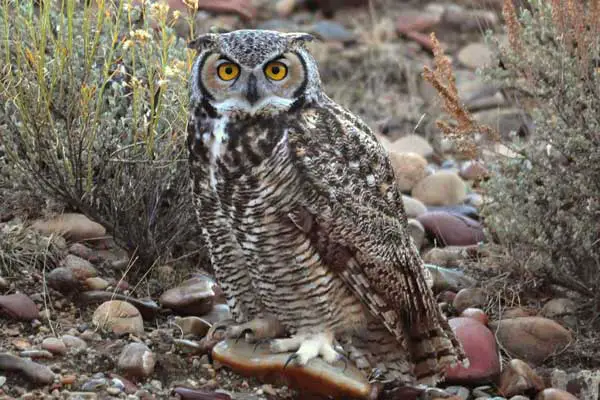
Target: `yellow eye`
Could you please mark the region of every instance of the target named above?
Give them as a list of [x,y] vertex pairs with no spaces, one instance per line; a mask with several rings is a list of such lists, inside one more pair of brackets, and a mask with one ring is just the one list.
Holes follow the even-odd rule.
[[225,81],[229,81],[234,79],[238,77],[240,71],[238,66],[233,63],[227,62],[218,66],[217,71],[219,78]]
[[287,66],[280,62],[275,61],[268,64],[265,68],[265,75],[270,79],[275,81],[279,81],[285,78],[287,74]]

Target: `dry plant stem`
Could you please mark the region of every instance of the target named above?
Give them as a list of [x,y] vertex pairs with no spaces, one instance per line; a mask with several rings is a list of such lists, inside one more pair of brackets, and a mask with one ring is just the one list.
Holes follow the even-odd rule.
[[444,134],[457,141],[458,146],[465,156],[472,158],[478,158],[479,154],[479,150],[474,142],[473,136],[476,132],[495,140],[500,136],[492,128],[478,124],[467,110],[459,97],[450,59],[444,55],[441,45],[433,32],[430,37],[434,55],[434,69],[424,66],[423,78],[435,88],[442,100],[444,111],[454,120],[455,124],[451,125],[443,121],[437,121],[437,125]]

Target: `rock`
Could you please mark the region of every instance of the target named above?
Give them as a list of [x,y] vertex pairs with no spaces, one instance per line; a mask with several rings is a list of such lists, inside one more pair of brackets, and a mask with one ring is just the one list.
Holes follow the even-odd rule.
[[283,18],[287,17],[292,14],[297,5],[298,0],[278,0],[275,6],[276,13],[277,13],[279,17],[283,17]]
[[459,366],[453,368],[447,367],[446,381],[451,382],[470,384],[488,381],[500,373],[500,362],[495,338],[492,332],[482,324],[470,318],[458,318],[450,318],[449,323],[463,347],[470,362],[469,367]]
[[458,311],[456,312],[461,313],[468,308],[473,307],[479,307],[487,305],[487,296],[484,290],[477,288],[466,288],[460,290],[455,297],[453,303],[453,307]]
[[397,19],[396,26],[398,32],[405,34],[411,31],[422,31],[434,28],[441,20],[442,14],[433,14],[417,10],[412,10],[408,9],[401,14]]
[[492,65],[494,56],[492,51],[485,43],[470,43],[462,48],[457,54],[457,58],[461,64],[470,69],[477,69]]
[[215,304],[213,308],[209,313],[202,316],[202,320],[203,319],[212,324],[225,320],[232,318],[230,312],[228,305],[224,304]]
[[421,155],[414,153],[404,153],[390,152],[389,155],[392,167],[394,171],[396,182],[400,191],[409,193],[417,183],[427,176],[427,160]]
[[[511,400],[530,400],[530,398],[525,396],[519,395],[515,396],[514,396],[509,399]],[[476,400],[478,400],[477,398]]]
[[531,123],[531,119],[523,110],[516,108],[494,108],[496,109],[483,110],[473,114],[473,118],[480,123],[491,127],[497,130],[502,138],[509,140],[518,137],[527,137],[533,129],[530,125]]
[[566,298],[557,298],[549,301],[545,304],[540,313],[544,317],[553,319],[560,318],[565,316],[574,314],[576,310],[576,305],[574,301],[570,299]]
[[233,398],[225,393],[218,393],[213,391],[209,391],[189,388],[183,387],[175,387],[172,391],[176,394],[183,400],[230,400]]
[[26,295],[22,293],[16,293],[8,295],[0,296],[0,315],[4,315],[11,319],[25,321],[31,321],[40,317],[38,308],[34,302]]
[[40,350],[34,349],[32,350],[26,350],[19,353],[19,356],[23,358],[38,359],[52,359],[54,355],[50,352],[46,350]]
[[545,388],[542,378],[538,376],[528,364],[518,359],[512,359],[504,369],[500,377],[499,386],[499,391],[503,396],[508,397],[528,393],[537,393]]
[[437,293],[441,292],[445,290],[457,291],[463,288],[473,286],[476,282],[472,277],[467,276],[461,271],[438,267],[437,265],[425,264],[425,268],[427,268],[433,277],[433,291]]
[[426,252],[423,256],[424,261],[428,263],[444,267],[458,267],[462,265],[464,261],[478,258],[481,256],[485,255],[485,251],[477,245],[472,245],[468,246],[449,246],[441,248],[437,247],[432,248]]
[[572,336],[570,332],[554,321],[541,317],[523,317],[512,319],[505,319],[498,321],[491,322],[490,327],[495,334],[500,344],[508,353],[529,363],[536,364],[540,364],[547,358],[556,352],[560,351],[566,347],[572,340]]
[[49,287],[53,288],[61,293],[66,294],[77,292],[83,289],[83,282],[78,281],[75,277],[74,273],[70,269],[62,267],[58,267],[49,272],[46,276],[46,281]]
[[535,400],[578,400],[576,397],[568,392],[558,389],[552,388],[548,388],[540,392],[535,398]]
[[144,343],[129,343],[123,350],[118,360],[118,368],[123,371],[125,375],[138,378],[144,378],[152,375],[156,363],[155,358],[151,350]]
[[548,386],[567,391],[580,399],[600,399],[600,370],[577,370],[568,372],[558,369],[552,369],[549,377],[545,377],[548,384]]
[[207,313],[213,308],[215,293],[213,289],[215,282],[209,278],[197,276],[187,280],[175,288],[168,290],[161,295],[159,301],[163,306],[171,309],[175,312],[184,315],[194,315],[201,316]]
[[423,203],[418,200],[406,195],[402,195],[403,204],[404,206],[405,212],[408,218],[416,218],[421,215],[427,212],[427,207]]
[[417,249],[421,248],[423,244],[425,235],[425,231],[423,227],[419,221],[415,219],[408,219],[408,225],[409,233],[412,238],[415,245]]
[[509,309],[506,309],[502,315],[502,319],[509,319],[532,316],[532,313],[522,308],[513,308]]
[[389,148],[389,152],[404,153],[415,153],[424,157],[430,157],[433,153],[433,147],[422,136],[415,134],[410,134],[402,137],[392,142]]
[[4,278],[0,276],[0,290],[7,290],[10,286],[9,282]]
[[61,339],[53,337],[50,337],[43,340],[41,346],[44,349],[54,354],[59,355],[64,355],[67,351],[67,347]]
[[329,20],[320,20],[308,28],[307,31],[324,41],[329,41],[345,43],[350,43],[355,41],[356,37],[354,33],[346,28],[344,26],[337,22]]
[[466,400],[469,398],[470,392],[468,388],[461,386],[449,386],[444,388],[444,390],[454,396],[458,399],[462,400]]
[[106,291],[89,291],[81,294],[79,300],[85,304],[96,303],[100,303],[111,300],[121,300],[132,304],[139,310],[144,320],[153,320],[161,309],[162,308],[151,299],[137,299],[123,294]]
[[441,170],[426,177],[417,183],[413,188],[411,193],[412,197],[416,198],[428,206],[439,206],[456,205],[460,204],[465,200],[467,192],[467,187],[463,180],[454,172],[445,170]]
[[92,319],[93,323],[102,329],[109,330],[117,334],[123,334],[130,333],[140,335],[144,332],[143,320],[138,309],[129,303],[118,300],[112,300],[104,303],[99,306],[94,313]]
[[46,366],[29,360],[23,359],[8,353],[0,353],[0,370],[18,372],[22,373],[27,379],[36,384],[44,385],[52,383],[55,378],[55,374]]
[[490,174],[487,169],[481,161],[468,161],[461,167],[459,175],[463,179],[469,181],[480,181],[488,178]]
[[93,278],[88,278],[84,281],[84,285],[87,289],[94,290],[102,290],[106,289],[109,285],[109,282],[99,277],[91,277]]
[[78,337],[70,335],[63,335],[61,338],[62,341],[69,350],[73,350],[77,351],[86,349],[87,347],[87,343],[82,339]]
[[90,220],[85,215],[74,213],[65,213],[54,218],[45,220],[38,220],[33,223],[31,228],[40,232],[46,235],[57,234],[62,236],[71,241],[76,241],[97,240],[104,239],[106,232],[105,228],[99,224]]
[[474,220],[479,220],[480,217],[477,208],[469,205],[461,204],[462,205],[442,206],[430,206],[427,208],[429,212],[446,212],[452,214],[464,216],[470,218]]
[[201,318],[193,316],[187,317],[175,317],[174,324],[178,326],[183,334],[184,335],[190,334],[201,337],[204,337],[210,328],[210,324],[205,320]]
[[340,398],[350,397],[363,399],[376,397],[374,391],[378,389],[370,384],[364,374],[351,363],[347,363],[345,367],[336,366],[329,364],[320,358],[316,358],[304,366],[297,366],[292,363],[284,368],[287,360],[292,353],[272,353],[266,346],[260,346],[255,349],[253,345],[244,341],[226,340],[218,343],[212,350],[213,360],[222,364],[243,375],[256,377],[264,381],[273,381],[304,391],[329,397]]
[[95,277],[98,275],[97,271],[90,262],[84,259],[79,257],[72,254],[68,254],[61,263],[61,266],[70,270],[78,281],[84,281],[89,278]]
[[487,325],[489,321],[489,319],[486,313],[482,310],[478,308],[466,308],[460,313],[460,317],[471,318],[483,324],[483,325]]
[[436,211],[432,212],[427,212],[416,219],[423,225],[428,239],[435,240],[438,245],[445,246],[466,246],[476,244],[485,240],[485,238],[482,225],[477,221],[461,215],[453,214],[441,211]]

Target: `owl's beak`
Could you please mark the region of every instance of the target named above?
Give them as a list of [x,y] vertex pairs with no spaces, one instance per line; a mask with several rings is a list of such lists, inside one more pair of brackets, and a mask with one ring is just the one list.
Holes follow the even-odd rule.
[[245,94],[246,98],[251,105],[253,105],[258,102],[259,98],[259,96],[257,86],[257,82],[256,78],[254,74],[250,74],[248,78],[248,82]]

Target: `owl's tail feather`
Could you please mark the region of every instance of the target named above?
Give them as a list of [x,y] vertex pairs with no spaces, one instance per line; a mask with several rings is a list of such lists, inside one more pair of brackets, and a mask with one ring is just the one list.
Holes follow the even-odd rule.
[[410,345],[412,362],[414,363],[414,373],[419,383],[430,385],[435,385],[444,379],[446,368],[461,365],[468,368],[469,362],[463,350],[447,320],[438,308],[438,313],[437,318],[430,319],[422,324],[418,322],[409,328]]

